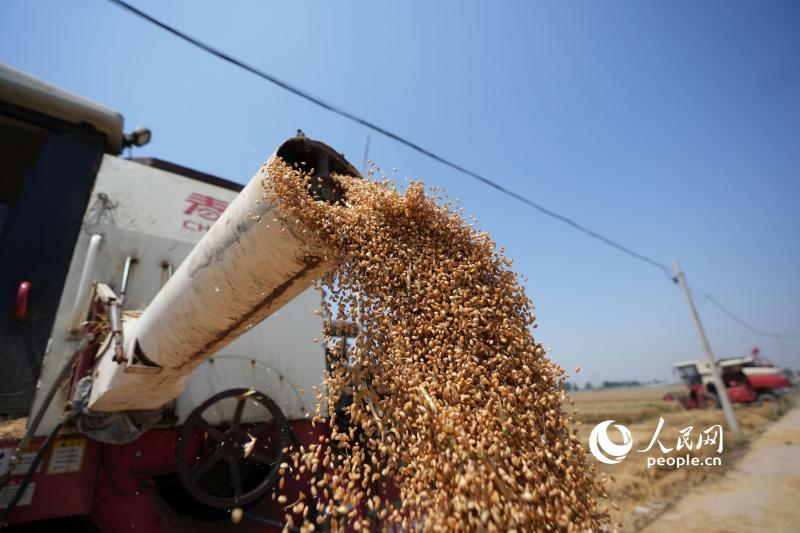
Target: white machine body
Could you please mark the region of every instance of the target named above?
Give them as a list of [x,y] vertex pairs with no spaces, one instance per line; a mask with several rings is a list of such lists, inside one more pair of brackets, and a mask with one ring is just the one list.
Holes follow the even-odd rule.
[[[193,280],[179,275],[193,265],[183,263],[195,246],[215,225],[248,215],[255,192],[252,188],[250,200],[226,219],[225,214],[237,195],[236,190],[106,154],[103,158],[72,259],[37,388],[34,412],[62,367],[79,345],[80,333],[73,330],[85,317],[87,293],[95,282],[104,283],[118,290],[128,258],[136,259],[129,273],[123,311],[146,310],[168,282],[177,288],[175,293],[162,293],[160,305],[175,313],[154,315],[161,331],[182,334],[188,353],[197,354],[197,347],[207,344],[203,331],[213,335],[241,318],[240,310],[256,301],[281,278],[265,276],[262,290],[255,277],[231,279],[228,272],[217,271],[197,281],[196,292],[179,288]],[[182,355],[159,348],[181,340],[173,335],[149,353],[158,370],[125,372],[126,365],[112,362],[107,351],[94,369],[91,407],[100,410],[155,409],[174,399],[178,424],[200,403],[221,390],[248,386],[267,394],[280,406],[288,420],[305,418],[314,405],[314,395],[301,393],[321,383],[325,366],[324,349],[316,339],[321,338],[322,320],[313,313],[320,306],[320,294],[311,284],[320,272],[310,269],[282,299],[227,338],[233,342],[211,346],[194,359],[181,360]],[[250,269],[262,264],[274,272],[282,267],[285,275],[304,259],[299,254],[272,255],[299,245],[285,239],[273,242],[273,246],[252,239],[247,252],[226,262],[229,269]],[[62,390],[63,402],[52,402],[36,434],[48,434],[63,411],[68,390]],[[148,317],[147,311],[138,320],[125,320],[125,342],[135,341],[137,323]],[[235,298],[222,298],[237,280],[247,288]],[[193,335],[183,335],[191,324],[197,329]],[[177,306],[173,305],[179,294],[186,298]],[[271,313],[270,317],[259,323],[259,319]]]

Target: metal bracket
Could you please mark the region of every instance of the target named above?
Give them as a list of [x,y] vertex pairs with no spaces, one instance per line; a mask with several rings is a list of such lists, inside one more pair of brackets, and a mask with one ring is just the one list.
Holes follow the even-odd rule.
[[123,335],[121,315],[121,304],[119,299],[112,289],[106,284],[97,282],[95,290],[97,297],[107,308],[109,320],[109,332],[114,344],[114,354],[112,360],[120,364],[129,361],[125,354],[123,343]]
[[163,369],[163,367],[159,366],[148,359],[146,357],[139,347],[138,342],[134,340],[134,344],[132,350],[132,356],[128,361],[125,372],[130,373],[142,373],[155,374],[160,373]]

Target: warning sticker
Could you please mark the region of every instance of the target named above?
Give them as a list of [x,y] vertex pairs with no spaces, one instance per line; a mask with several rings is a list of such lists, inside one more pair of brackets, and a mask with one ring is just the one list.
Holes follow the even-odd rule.
[[[20,462],[13,468],[11,474],[15,476],[20,475],[24,475],[29,469],[37,452],[35,450],[22,454]],[[14,451],[14,448],[0,448],[0,476],[8,471],[11,457]],[[37,471],[41,469],[41,464],[37,469]]]
[[[7,507],[14,497],[20,485],[13,484],[15,485],[8,485],[0,489],[0,509],[3,509]],[[23,506],[28,505],[31,503],[35,489],[36,483],[31,482],[26,488],[21,498],[17,504],[17,506]]]
[[82,438],[61,439],[54,442],[47,473],[50,474],[59,474],[79,471],[81,467],[83,455],[86,443],[86,439]]

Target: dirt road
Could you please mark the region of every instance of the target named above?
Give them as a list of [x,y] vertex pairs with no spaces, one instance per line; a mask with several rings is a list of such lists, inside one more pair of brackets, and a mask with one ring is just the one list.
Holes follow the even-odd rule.
[[800,531],[800,408],[794,408],[754,441],[745,456],[721,479],[693,490],[643,531],[647,533],[656,533],[677,531],[709,533],[713,532],[790,531]]

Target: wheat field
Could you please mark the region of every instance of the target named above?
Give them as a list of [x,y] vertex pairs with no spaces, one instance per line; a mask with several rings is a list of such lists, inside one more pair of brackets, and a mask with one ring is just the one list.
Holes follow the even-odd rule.
[[[588,448],[588,438],[593,426],[602,421],[611,419],[630,428],[634,445],[627,458],[618,464],[608,465],[596,462],[597,476],[606,479],[607,503],[614,519],[626,529],[636,531],[654,519],[694,486],[722,475],[746,449],[747,442],[761,433],[770,424],[781,416],[795,400],[796,394],[789,395],[785,404],[768,403],[760,406],[735,405],[735,413],[746,437],[744,441],[739,441],[725,431],[721,467],[688,467],[677,469],[670,467],[647,467],[647,457],[662,455],[656,446],[645,454],[637,451],[648,446],[661,416],[665,421],[659,438],[666,446],[675,447],[680,430],[693,425],[695,438],[700,431],[716,424],[726,425],[722,411],[714,408],[685,410],[679,402],[662,400],[667,393],[686,393],[686,388],[680,384],[666,386],[605,389],[572,392],[569,397],[574,403],[574,407],[569,403],[564,404],[564,411],[569,414],[576,410],[575,418],[580,426],[579,435],[581,442]],[[616,431],[610,431],[609,436],[616,442]]]

